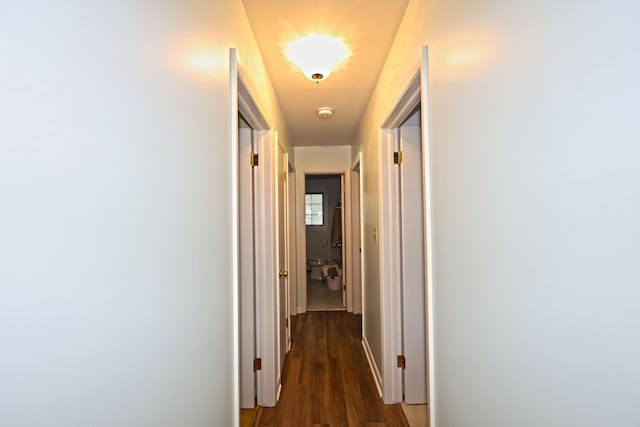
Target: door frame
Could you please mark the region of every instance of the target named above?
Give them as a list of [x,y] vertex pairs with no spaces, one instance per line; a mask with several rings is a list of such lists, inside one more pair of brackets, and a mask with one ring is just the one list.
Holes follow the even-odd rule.
[[[239,348],[240,354],[239,358],[240,404],[241,409],[254,408],[256,403],[256,378],[253,369],[253,362],[255,351],[255,281],[254,268],[255,264],[254,253],[255,244],[253,220],[254,214],[254,195],[253,188],[254,178],[251,165],[246,162],[238,161],[238,180],[239,192],[238,196],[239,232],[239,258],[238,262],[239,274]],[[253,149],[254,130],[250,126],[246,128],[238,128],[238,140],[239,146],[238,153],[239,159],[248,158]]]
[[281,385],[278,353],[279,337],[278,287],[279,283],[278,254],[277,195],[277,162],[278,131],[270,131],[257,141],[259,160],[259,164],[256,170],[255,186],[256,200],[256,332],[256,358],[261,359],[261,369],[256,371],[257,381],[257,401],[259,406],[273,407],[277,402]]
[[402,369],[397,367],[396,358],[401,352],[401,297],[399,288],[393,285],[400,279],[400,268],[397,257],[400,243],[398,209],[394,202],[399,197],[397,189],[394,185],[392,149],[399,137],[398,128],[421,103],[422,141],[424,233],[425,296],[427,347],[427,379],[430,426],[435,427],[434,389],[435,385],[433,320],[433,251],[432,216],[429,115],[428,47],[423,45],[420,67],[393,105],[381,126],[381,147],[379,159],[379,180],[380,196],[379,201],[380,223],[380,269],[381,291],[383,362],[382,384],[383,400],[387,403],[402,402]]
[[240,305],[240,228],[247,225],[240,222],[239,207],[240,188],[239,183],[239,162],[249,162],[249,158],[243,159],[239,158],[238,121],[239,112],[253,129],[254,149],[259,155],[259,167],[254,170],[254,207],[256,212],[260,212],[253,224],[254,229],[255,263],[255,315],[253,319],[255,323],[254,349],[248,353],[248,357],[262,359],[262,369],[255,373],[257,403],[261,406],[275,406],[278,397],[279,385],[277,381],[277,335],[276,288],[278,275],[275,237],[276,237],[275,177],[273,160],[278,138],[277,131],[273,130],[256,101],[247,83],[251,81],[249,73],[244,71],[239,63],[237,50],[230,47],[229,54],[230,125],[230,140],[232,148],[230,161],[233,186],[231,192],[232,242],[232,275],[233,383],[233,408],[234,426],[239,426],[240,398],[240,358],[247,355],[240,353],[240,315],[242,311]]
[[[289,157],[285,147],[278,140],[275,146],[275,171],[276,179],[275,183],[276,197],[275,201],[276,213],[276,247],[277,269],[279,274],[282,267],[287,274],[282,278],[278,273],[278,289],[276,302],[278,319],[280,319],[280,312],[284,309],[284,325],[278,323],[277,332],[277,336],[278,348],[276,382],[278,385],[278,396],[281,389],[282,379],[282,371],[286,354],[289,350],[291,341],[290,336],[290,281],[288,276],[289,266],[289,209],[288,182]],[[283,171],[280,170],[280,151],[282,151],[283,161]],[[282,354],[282,346],[281,344],[283,328],[284,330],[284,354]],[[284,259],[280,261],[281,247],[281,243],[283,245],[282,252]],[[280,183],[282,179],[282,184],[283,194],[280,194]],[[283,211],[280,211],[280,203],[282,197]],[[284,308],[280,305],[284,301]],[[283,229],[279,228],[282,222]],[[284,286],[279,282],[284,281]]]
[[352,272],[351,276],[353,285],[353,310],[354,314],[358,314],[363,313],[362,306],[364,289],[362,285],[364,272],[363,271],[362,257],[363,245],[362,238],[363,234],[362,229],[362,209],[361,205],[362,183],[362,178],[360,169],[362,153],[358,153],[357,158],[353,164],[350,171],[351,181],[350,189],[351,211],[351,256]]
[[[287,181],[288,185],[288,228],[289,232],[288,247],[288,260],[289,264],[288,268],[289,276],[289,317],[294,316],[298,314],[297,293],[298,273],[297,275],[299,255],[297,251],[297,207],[296,209],[297,186],[295,169],[289,160]],[[292,332],[289,327],[289,344],[291,344]]]
[[[351,177],[349,168],[329,168],[325,169],[307,168],[297,168],[296,173],[296,187],[297,237],[296,241],[298,258],[297,263],[297,300],[298,313],[307,313],[307,279],[306,262],[307,258],[306,245],[305,202],[305,175],[340,175],[344,176],[343,214],[345,219],[351,217]],[[353,298],[354,288],[351,275],[353,270],[351,263],[352,256],[347,249],[352,247],[352,233],[350,221],[344,220],[343,224],[344,230],[343,243],[343,282],[346,286],[346,312],[353,312]]]

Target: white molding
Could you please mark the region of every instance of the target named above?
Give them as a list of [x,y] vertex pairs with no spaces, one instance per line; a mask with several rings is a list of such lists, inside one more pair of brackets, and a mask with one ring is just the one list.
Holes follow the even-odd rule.
[[378,392],[379,396],[382,396],[382,390],[381,386],[382,378],[379,370],[376,364],[366,337],[363,337],[361,342],[373,376]]
[[231,190],[231,206],[232,236],[231,252],[232,264],[232,335],[233,339],[232,348],[232,394],[233,409],[232,420],[234,426],[240,426],[239,414],[240,410],[240,395],[239,326],[239,264],[238,257],[239,243],[238,194],[239,190],[238,177],[238,161],[237,156],[239,145],[237,129],[238,129],[238,84],[237,53],[235,49],[231,48],[229,54],[229,63],[230,123],[231,155],[229,160],[231,165],[230,170],[231,176],[230,182],[234,183]]
[[353,267],[352,244],[353,240],[352,229],[352,225],[350,219],[352,216],[351,183],[351,171],[347,170],[342,176],[343,190],[343,194],[341,194],[342,208],[343,244],[341,250],[342,254],[343,274],[343,283],[346,287],[345,298],[346,302],[345,306],[347,311],[353,313],[354,284],[353,279]]
[[[239,112],[254,130],[255,150],[260,156],[259,167],[255,169],[254,183],[256,212],[260,212],[255,219],[255,245],[256,249],[255,262],[255,316],[256,322],[255,335],[255,357],[262,358],[262,370],[256,374],[256,387],[258,404],[262,406],[273,406],[277,403],[278,389],[277,336],[276,287],[277,267],[276,226],[274,222],[277,218],[274,203],[275,191],[274,187],[275,177],[273,165],[273,148],[277,142],[277,133],[270,130],[270,126],[247,86],[244,71],[238,66],[236,49],[231,49],[231,70],[230,80],[236,91],[232,96],[232,107],[231,114],[237,130],[237,116]],[[238,321],[239,304],[238,299],[238,246],[233,247],[234,264],[234,322]],[[237,187],[237,133],[232,131],[232,139],[236,139],[234,163],[234,181]],[[234,376],[239,373],[238,362],[239,358],[238,349],[234,348]],[[234,347],[239,336],[239,328],[234,324]],[[239,398],[239,385],[234,386],[234,400]],[[236,187],[236,198],[234,216],[237,220],[237,188]]]
[[428,400],[429,414],[429,423],[430,427],[436,427],[436,413],[437,409],[435,399],[436,374],[435,367],[434,307],[433,294],[434,296],[433,228],[431,172],[431,150],[430,127],[429,72],[429,65],[428,46],[422,46],[421,81],[421,90],[423,154],[423,175],[425,227],[424,226],[425,238],[426,291],[425,293],[426,303],[427,359]]
[[[351,168],[352,174],[358,169],[358,183],[352,183],[353,187],[357,185],[357,200],[353,201],[358,204],[357,210],[358,216],[356,224],[359,229],[359,240],[358,242],[361,252],[357,252],[357,248],[354,248],[354,257],[359,257],[359,277],[356,283],[358,293],[354,293],[354,313],[362,313],[362,330],[364,336],[365,330],[365,312],[364,308],[365,294],[366,290],[363,284],[366,283],[365,278],[365,272],[363,268],[366,248],[363,240],[365,235],[362,203],[363,185],[363,175],[360,169],[362,162],[362,152],[359,152],[357,158]],[[352,201],[354,197],[354,193],[352,193]]]
[[[289,270],[289,253],[288,240],[289,236],[288,217],[288,185],[286,179],[281,174],[288,174],[288,154],[279,139],[278,131],[274,132],[276,141],[273,145],[273,151],[272,155],[274,171],[273,178],[275,217],[275,246],[276,268],[277,273]],[[289,320],[289,277],[280,278],[276,273],[276,326],[277,348],[276,383],[280,388],[282,381],[282,371],[286,354],[289,350],[290,342],[289,329],[286,325]],[[279,393],[275,393],[277,402]],[[282,202],[282,212],[280,208],[280,202]],[[282,182],[282,195],[280,193]],[[282,163],[282,171],[280,168]]]
[[404,91],[400,96],[398,100],[382,124],[380,128],[389,129],[398,128],[421,102],[421,72],[419,69],[413,76]]
[[277,295],[278,283],[276,214],[275,181],[274,148],[276,144],[277,133],[273,131],[256,132],[258,138],[257,143],[260,159],[255,178],[256,210],[256,313],[257,323],[256,356],[262,358],[262,370],[257,373],[258,402],[260,406],[272,407],[277,403],[278,373],[278,328]]
[[[287,170],[287,177],[288,211],[287,226],[289,231],[288,236],[288,254],[287,258],[288,262],[289,284],[289,316],[293,316],[297,315],[298,306],[297,301],[298,269],[297,235],[296,231],[297,223],[297,213],[296,204],[297,196],[296,177],[293,171]],[[291,339],[291,330],[290,337]]]
[[259,130],[269,130],[271,127],[259,108],[249,90],[245,79],[243,78],[244,72],[241,68],[238,68],[236,72],[238,83],[238,104],[236,111],[241,113],[243,117],[251,127],[252,129]]
[[242,409],[254,407],[256,395],[255,388],[255,373],[253,369],[255,353],[255,342],[256,330],[255,311],[254,242],[253,172],[249,162],[249,154],[252,150],[253,128],[238,128],[238,189],[239,247],[238,253],[239,283],[238,291],[239,299],[239,321],[240,405]]
[[402,353],[402,300],[401,289],[397,284],[401,281],[399,219],[399,195],[397,170],[393,163],[392,154],[396,147],[399,136],[397,128],[404,122],[421,102],[421,74],[419,69],[413,76],[397,101],[390,110],[380,129],[379,182],[380,195],[379,200],[380,224],[379,236],[380,246],[380,271],[383,360],[383,400],[387,403],[397,403],[403,400],[402,370],[397,367],[396,356]]
[[298,259],[297,280],[297,303],[298,313],[306,313],[307,309],[307,296],[306,247],[306,231],[304,210],[305,188],[305,182],[304,173],[299,169],[295,172],[296,180],[296,190],[297,194],[296,201],[296,209],[297,213],[296,230],[297,239],[296,239]]
[[432,212],[431,183],[428,72],[428,47],[423,45],[421,66],[391,109],[380,130],[380,147],[378,184],[380,191],[379,205],[380,213],[380,263],[383,363],[383,399],[387,404],[401,400],[402,390],[401,375],[396,367],[394,357],[402,347],[396,338],[400,335],[398,329],[401,317],[399,296],[394,291],[390,283],[397,278],[397,263],[394,259],[395,247],[398,241],[397,230],[394,210],[391,203],[394,189],[390,148],[394,141],[396,129],[421,102],[422,109],[423,167],[423,181],[425,223],[424,232],[426,276],[426,308],[428,401],[431,427],[436,427],[435,382],[435,349],[433,295],[434,294]]

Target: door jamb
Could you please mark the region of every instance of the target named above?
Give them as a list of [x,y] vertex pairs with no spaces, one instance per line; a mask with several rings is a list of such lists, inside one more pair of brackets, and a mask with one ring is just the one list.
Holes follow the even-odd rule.
[[[360,170],[362,159],[361,151],[353,163],[350,172],[351,179],[350,194],[352,219],[351,221],[351,255],[352,272],[351,276],[353,285],[353,312],[356,314],[362,313],[364,318],[362,306],[364,300],[363,293],[364,273],[362,260],[363,256],[364,247],[362,239],[363,235],[362,224],[362,176]],[[359,258],[358,262],[354,261]]]
[[380,127],[381,148],[380,152],[378,184],[380,189],[379,207],[380,217],[380,266],[383,358],[383,400],[388,404],[402,401],[402,370],[396,367],[396,357],[401,351],[400,290],[391,286],[400,276],[399,266],[395,259],[399,242],[397,223],[398,217],[394,213],[391,201],[398,198],[393,175],[392,145],[398,137],[397,129],[419,103],[422,111],[423,169],[423,192],[425,221],[424,232],[426,297],[427,369],[428,399],[430,426],[435,427],[435,380],[434,357],[433,312],[433,249],[431,183],[429,120],[428,46],[422,46],[422,64]]
[[[237,49],[231,48],[229,52],[230,64],[229,80],[230,94],[230,135],[232,150],[231,161],[232,187],[231,193],[232,233],[232,279],[233,379],[233,426],[239,426],[240,396],[239,367],[239,315],[240,311],[239,290],[239,229],[240,225],[238,208],[239,196],[238,161],[244,161],[238,158],[238,114],[239,112],[253,129],[257,151],[260,155],[260,167],[257,171],[254,183],[256,192],[255,205],[257,211],[264,213],[255,224],[255,245],[266,249],[261,252],[256,252],[255,297],[255,357],[262,358],[262,370],[256,373],[256,387],[258,404],[262,406],[274,406],[277,400],[276,367],[276,318],[274,292],[276,288],[274,280],[277,276],[277,259],[275,255],[274,233],[276,228],[273,202],[274,198],[273,149],[277,143],[277,132],[272,129],[251,93],[248,85],[250,73],[244,71],[239,64]],[[273,247],[267,250],[269,242]]]
[[[345,180],[344,189],[344,218],[351,218],[351,180],[349,168],[329,169],[298,168],[296,171],[297,211],[297,242],[298,266],[297,277],[298,313],[307,313],[307,281],[306,262],[307,258],[306,249],[305,200],[305,175],[343,175]],[[348,312],[353,312],[353,287],[351,274],[353,267],[351,263],[352,257],[348,250],[345,250],[343,264],[344,283],[347,285],[346,290],[346,308]],[[352,231],[350,221],[344,221],[345,233],[343,237],[345,248],[351,247]]]

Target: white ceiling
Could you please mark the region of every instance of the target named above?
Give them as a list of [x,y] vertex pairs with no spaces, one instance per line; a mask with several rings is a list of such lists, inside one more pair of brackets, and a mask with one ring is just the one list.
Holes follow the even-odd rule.
[[[243,0],[244,5],[290,132],[290,146],[354,145],[358,125],[375,85],[409,0]],[[305,77],[300,70],[288,61],[282,52],[289,41],[312,32],[323,33],[343,38],[354,54],[344,66],[334,72],[325,80],[317,84]],[[317,114],[318,107],[328,107],[333,108],[334,114],[331,119],[320,119]]]

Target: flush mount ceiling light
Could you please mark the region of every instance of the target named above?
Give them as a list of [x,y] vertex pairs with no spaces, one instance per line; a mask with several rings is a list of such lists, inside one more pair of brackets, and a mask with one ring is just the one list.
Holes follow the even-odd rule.
[[318,109],[318,115],[320,118],[325,119],[331,118],[333,113],[332,108],[328,107],[322,107]]
[[341,38],[321,34],[311,33],[289,43],[284,51],[285,55],[289,61],[297,65],[303,72],[306,77],[317,82],[326,79],[337,66],[345,61],[352,55],[351,51]]

